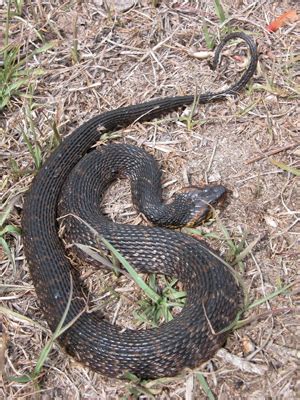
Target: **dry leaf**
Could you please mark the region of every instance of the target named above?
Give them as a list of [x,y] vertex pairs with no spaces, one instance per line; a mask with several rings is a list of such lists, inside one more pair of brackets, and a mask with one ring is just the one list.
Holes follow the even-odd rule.
[[252,340],[249,337],[245,336],[244,338],[243,336],[242,343],[243,351],[244,355],[247,355],[255,351],[256,347]]
[[212,57],[214,53],[211,51],[199,51],[197,52],[192,52],[189,54],[193,57],[200,59],[206,59]]
[[117,12],[123,12],[127,11],[137,3],[137,0],[106,0],[102,2],[105,4],[104,5],[110,9],[110,11]]
[[294,10],[290,10],[288,11],[276,18],[268,25],[267,26],[267,30],[270,32],[275,32],[281,27],[285,25],[289,22],[294,22],[298,20],[298,16],[296,11]]

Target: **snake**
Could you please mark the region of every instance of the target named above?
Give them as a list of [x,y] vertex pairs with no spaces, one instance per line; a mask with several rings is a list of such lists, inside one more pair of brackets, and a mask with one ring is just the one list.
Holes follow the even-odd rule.
[[[230,331],[230,327],[241,308],[242,290],[236,278],[221,257],[204,242],[170,227],[187,225],[198,222],[207,212],[207,207],[223,194],[221,186],[198,188],[179,194],[171,203],[165,204],[161,200],[160,175],[157,165],[145,151],[134,146],[114,143],[108,144],[99,150],[90,149],[104,136],[136,122],[150,121],[172,111],[194,103],[195,95],[186,95],[156,99],[104,112],[91,118],[77,128],[61,142],[48,158],[34,178],[24,200],[22,215],[22,225],[24,249],[30,273],[41,309],[51,331],[55,332],[62,320],[63,325],[57,340],[69,355],[92,370],[109,377],[124,378],[129,372],[144,380],[167,376],[174,376],[186,368],[194,368],[211,358],[224,343]],[[186,292],[186,301],[182,311],[170,321],[149,329],[129,329],[110,322],[101,310],[91,311],[87,309],[86,288],[67,256],[65,247],[59,233],[58,217],[62,214],[70,214],[66,221],[71,241],[78,241],[78,235],[83,237],[83,243],[90,244],[94,228],[140,272],[158,272],[178,279]],[[130,178],[134,203],[155,226],[138,226],[114,223],[101,212],[99,201],[110,183],[120,176]],[[219,65],[223,48],[231,40],[240,39],[246,43],[250,53],[249,64],[237,82],[228,88],[215,93],[209,92],[197,96],[198,105],[235,95],[244,88],[255,72],[258,59],[256,44],[251,37],[242,32],[232,32],[225,36],[216,48],[211,66],[213,70]]]

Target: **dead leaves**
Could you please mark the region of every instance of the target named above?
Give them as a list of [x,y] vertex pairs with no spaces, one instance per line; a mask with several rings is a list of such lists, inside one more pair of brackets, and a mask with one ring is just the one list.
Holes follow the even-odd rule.
[[269,32],[276,32],[277,30],[285,25],[290,22],[295,22],[298,20],[298,16],[296,11],[294,10],[288,10],[288,11],[282,14],[276,18],[266,27]]

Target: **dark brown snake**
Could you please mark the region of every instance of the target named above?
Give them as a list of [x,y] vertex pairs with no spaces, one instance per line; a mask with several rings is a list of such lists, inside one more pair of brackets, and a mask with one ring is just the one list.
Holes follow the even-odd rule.
[[[157,222],[153,210],[162,207],[158,213],[164,215],[169,207],[161,204],[158,171],[150,159],[150,167],[142,167],[147,156],[142,150],[131,150],[131,146],[108,145],[106,149],[100,152],[100,162],[95,161],[91,152],[84,156],[103,134],[129,125],[137,120],[141,121],[150,120],[177,108],[193,103],[194,95],[159,99],[106,112],[94,117],[79,127],[61,143],[45,163],[35,178],[25,199],[23,214],[24,249],[37,295],[46,319],[52,331],[56,329],[66,308],[72,284],[73,296],[65,324],[77,317],[72,325],[59,337],[59,341],[70,355],[94,370],[111,377],[122,377],[126,370],[143,378],[151,378],[176,375],[184,366],[192,368],[211,357],[224,342],[228,334],[227,328],[234,320],[241,305],[241,291],[233,275],[217,256],[202,242],[181,233],[158,227],[146,227],[114,224],[100,214],[95,215],[94,209],[109,182],[119,174],[131,176],[134,202],[138,203],[144,213]],[[100,312],[86,313],[86,301],[82,289],[82,284],[66,256],[64,246],[58,236],[57,205],[62,188],[64,188],[64,204],[69,203],[68,208],[62,207],[62,211],[75,213],[95,227],[138,271],[157,272],[177,277],[183,284],[187,294],[186,303],[181,313],[172,320],[154,329],[140,330],[123,329],[108,322]],[[234,32],[226,36],[216,49],[212,67],[217,66],[222,48],[229,40],[239,38],[245,41],[250,49],[251,59],[248,67],[238,82],[220,93],[205,93],[198,98],[200,104],[234,95],[244,87],[255,72],[257,61],[257,50],[253,40],[243,33]],[[185,209],[183,198],[188,197],[187,203],[193,202],[185,193],[173,202],[173,211],[180,213],[180,204]],[[72,222],[71,233],[79,229],[89,243],[89,235],[81,224],[77,226],[75,218],[66,218]],[[81,171],[88,171],[92,173],[85,172],[87,183],[80,179]],[[140,186],[145,195],[141,197],[134,191]],[[181,225],[187,222],[181,219],[173,224]],[[93,187],[86,194],[84,190],[89,186]],[[160,224],[173,225],[168,220]],[[137,158],[140,165],[135,168]],[[94,186],[98,179],[99,187]]]

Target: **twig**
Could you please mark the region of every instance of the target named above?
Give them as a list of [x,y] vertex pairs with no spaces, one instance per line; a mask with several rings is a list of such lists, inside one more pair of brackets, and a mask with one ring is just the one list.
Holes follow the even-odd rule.
[[[269,156],[272,155],[276,154],[283,151],[291,149],[298,146],[300,144],[298,143],[292,143],[294,144],[289,144],[285,146],[281,147],[278,147],[274,149],[270,150],[265,153],[252,158],[247,160],[245,163],[247,165],[253,163]],[[266,150],[261,150],[264,151]]]
[[260,365],[252,363],[230,353],[226,350],[222,348],[217,352],[217,356],[221,357],[225,362],[228,362],[233,365],[240,369],[242,371],[244,371],[258,375],[263,375],[268,371],[268,367],[265,365]]
[[217,141],[213,149],[211,157],[209,161],[209,163],[205,172],[205,182],[208,183],[208,174],[211,168],[215,155],[218,143]]
[[265,320],[268,316],[272,315],[273,317],[279,315],[283,313],[292,313],[296,314],[300,312],[300,308],[294,307],[296,308],[285,307],[281,307],[283,308],[272,308],[257,315],[255,315],[244,320],[240,320],[239,323],[239,328],[243,326],[248,325],[254,322],[259,322],[257,321]]

